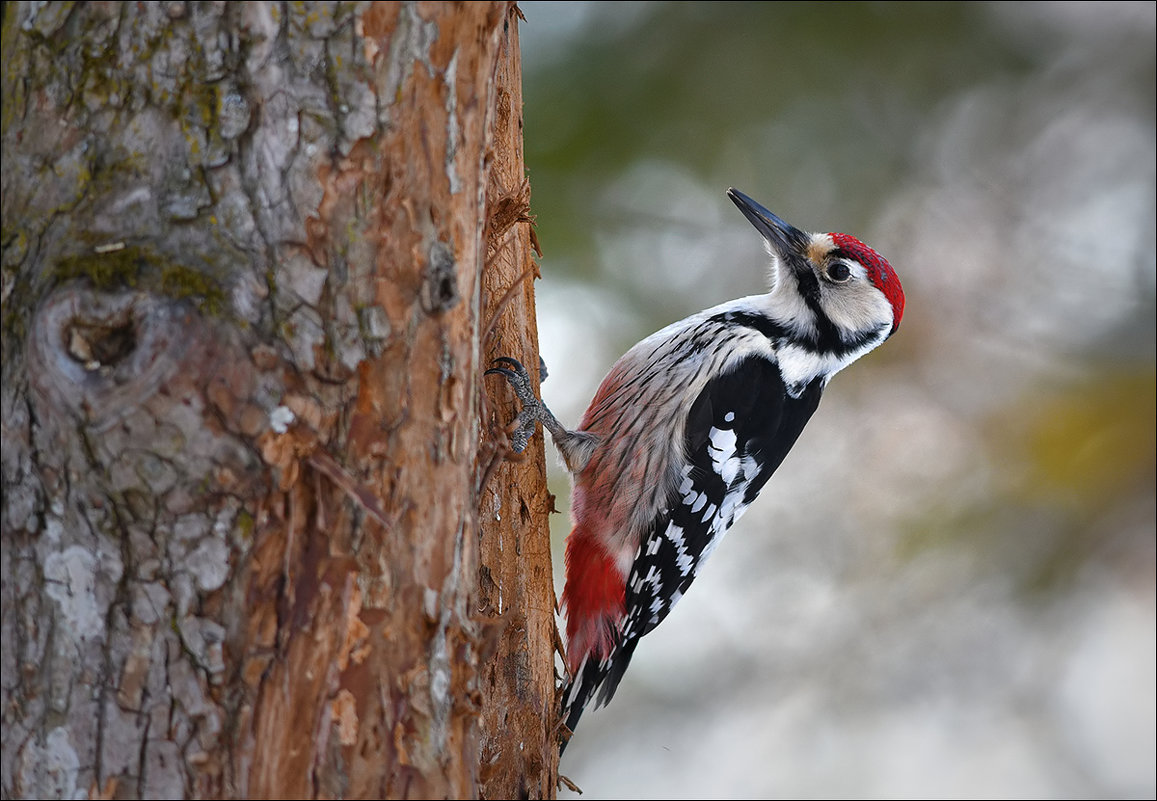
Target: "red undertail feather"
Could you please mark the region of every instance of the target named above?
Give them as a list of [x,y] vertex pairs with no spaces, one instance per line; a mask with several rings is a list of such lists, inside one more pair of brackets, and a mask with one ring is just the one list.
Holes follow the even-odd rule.
[[599,660],[609,655],[614,645],[614,633],[618,623],[625,614],[625,580],[611,555],[607,554],[597,540],[577,526],[568,537],[565,558],[567,578],[563,594],[563,602],[567,618],[567,659],[572,674],[577,671],[584,657],[591,653]]

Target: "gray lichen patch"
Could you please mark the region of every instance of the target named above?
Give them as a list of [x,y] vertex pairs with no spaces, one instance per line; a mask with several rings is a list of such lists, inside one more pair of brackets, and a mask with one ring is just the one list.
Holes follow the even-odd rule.
[[211,682],[219,682],[225,669],[223,646],[225,638],[225,628],[220,624],[207,618],[188,616],[177,621],[177,628],[182,642],[196,665],[206,672]]
[[102,637],[104,633],[104,622],[108,607],[99,605],[96,593],[98,562],[89,550],[78,546],[72,546],[61,552],[50,554],[44,564],[45,589],[48,596],[58,603],[65,626],[65,633],[73,639],[82,640]]
[[206,537],[189,553],[184,565],[192,574],[199,591],[210,592],[219,589],[225,582],[231,571],[229,546],[221,539]]
[[229,140],[235,139],[245,132],[250,123],[251,115],[251,108],[245,97],[233,88],[218,94],[217,118],[218,124],[218,132],[222,139]]
[[327,269],[318,266],[306,253],[300,251],[288,254],[281,266],[281,285],[294,293],[308,305],[316,308],[319,304],[329,273]]
[[26,798],[81,798],[79,785],[80,759],[71,741],[68,730],[63,727],[57,727],[48,732],[42,743],[32,738],[23,744],[19,754],[15,779],[18,796]]

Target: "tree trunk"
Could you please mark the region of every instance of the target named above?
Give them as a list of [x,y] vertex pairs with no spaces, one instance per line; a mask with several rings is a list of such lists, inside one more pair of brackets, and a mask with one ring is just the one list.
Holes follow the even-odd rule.
[[2,788],[4,797],[552,797],[557,774],[554,690],[554,619],[541,439],[522,463],[503,462],[501,423],[512,413],[502,381],[483,386],[482,372],[495,355],[515,355],[537,365],[527,187],[523,178],[517,13],[511,4],[7,3],[3,13],[3,343]]

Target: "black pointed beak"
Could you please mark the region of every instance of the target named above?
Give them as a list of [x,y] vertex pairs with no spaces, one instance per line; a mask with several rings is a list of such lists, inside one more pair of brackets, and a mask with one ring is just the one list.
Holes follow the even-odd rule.
[[780,218],[746,195],[733,188],[728,188],[728,196],[781,257],[790,261],[792,257],[804,256],[809,240],[809,236]]

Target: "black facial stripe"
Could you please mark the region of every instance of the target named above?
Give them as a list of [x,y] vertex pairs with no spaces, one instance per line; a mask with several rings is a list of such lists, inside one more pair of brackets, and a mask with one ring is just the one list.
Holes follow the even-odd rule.
[[796,281],[800,294],[809,307],[820,316],[820,286],[819,281],[809,261],[799,265],[791,265],[789,269]]
[[790,328],[764,315],[747,312],[728,312],[717,315],[709,320],[750,328],[764,335],[777,347],[783,344],[800,345],[821,354],[842,356],[863,347],[880,333],[879,329],[860,332],[850,340],[845,341],[840,335],[839,330],[822,312],[817,305],[805,299],[809,307],[815,313],[816,332],[805,336],[799,331]]
[[770,340],[775,341],[788,338],[788,329],[765,315],[735,311],[720,314],[710,318],[709,322],[715,322],[730,326],[742,326],[756,330]]

